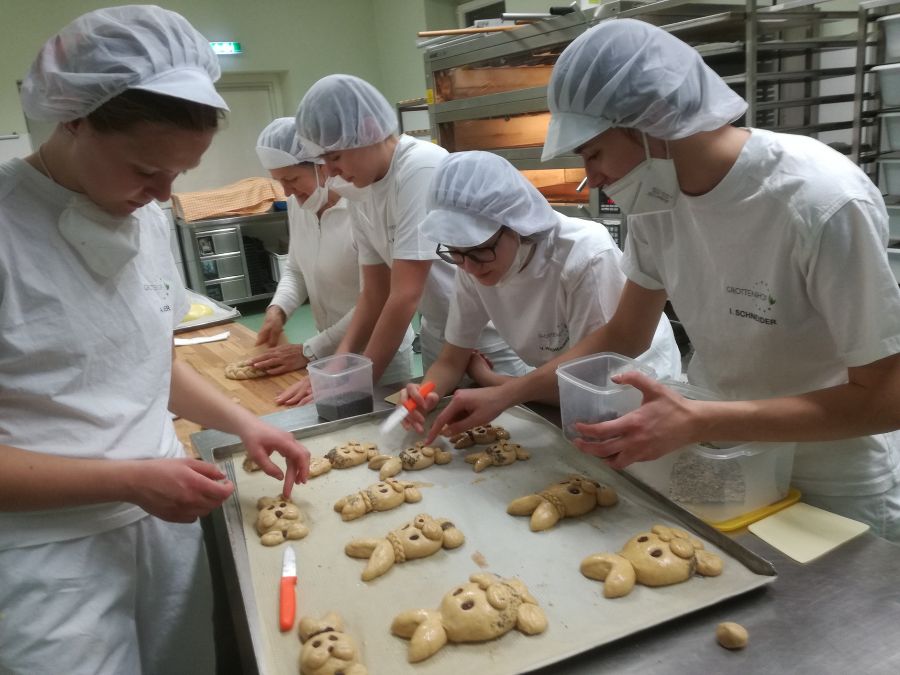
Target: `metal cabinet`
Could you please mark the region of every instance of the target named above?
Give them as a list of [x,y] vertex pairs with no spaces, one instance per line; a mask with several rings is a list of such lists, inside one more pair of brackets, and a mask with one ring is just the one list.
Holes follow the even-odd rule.
[[[181,241],[188,284],[190,288],[209,297],[231,305],[271,297],[274,284],[266,264],[249,263],[244,238],[249,232],[273,243],[287,238],[287,220],[285,212],[273,212],[260,215],[223,218],[188,222],[181,219],[176,220]],[[260,279],[260,274],[269,276]]]

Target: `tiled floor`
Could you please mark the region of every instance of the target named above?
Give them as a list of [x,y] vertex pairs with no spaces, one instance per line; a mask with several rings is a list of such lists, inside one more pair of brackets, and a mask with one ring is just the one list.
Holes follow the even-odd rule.
[[[296,310],[288,320],[285,326],[285,332],[290,343],[301,343],[316,333],[310,305],[306,303]],[[269,301],[256,302],[237,305],[242,316],[236,320],[256,332],[261,328],[264,318],[264,313]],[[413,354],[413,377],[420,377],[422,373],[421,354]],[[418,329],[418,316],[413,323],[415,329]]]

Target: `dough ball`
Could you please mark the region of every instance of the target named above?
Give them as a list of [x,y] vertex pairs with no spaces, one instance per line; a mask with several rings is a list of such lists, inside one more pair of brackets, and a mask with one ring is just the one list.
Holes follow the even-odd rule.
[[716,630],[716,638],[718,643],[723,647],[727,649],[743,649],[748,643],[748,633],[746,629],[738,623],[730,622],[718,623]]

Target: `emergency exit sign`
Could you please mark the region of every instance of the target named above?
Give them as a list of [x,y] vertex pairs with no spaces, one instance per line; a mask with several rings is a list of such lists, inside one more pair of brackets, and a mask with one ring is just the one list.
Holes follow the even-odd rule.
[[224,41],[219,42],[210,42],[211,47],[215,53],[220,55],[229,54],[242,54],[242,48],[240,42]]

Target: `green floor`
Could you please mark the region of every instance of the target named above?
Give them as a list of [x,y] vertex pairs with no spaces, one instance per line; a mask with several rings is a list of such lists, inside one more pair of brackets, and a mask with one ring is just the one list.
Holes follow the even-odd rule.
[[[298,308],[289,318],[285,326],[285,333],[290,343],[301,343],[316,333],[314,322],[310,305],[307,303]],[[254,331],[259,331],[263,323],[265,310],[268,305],[268,301],[264,300],[259,302],[245,303],[237,306],[242,316],[236,320]],[[413,357],[413,377],[422,377],[421,355],[416,353]],[[413,321],[414,329],[418,330],[418,314]]]

